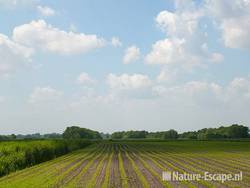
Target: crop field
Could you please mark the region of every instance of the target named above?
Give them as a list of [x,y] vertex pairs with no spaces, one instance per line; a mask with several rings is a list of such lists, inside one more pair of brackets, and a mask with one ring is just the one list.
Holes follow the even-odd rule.
[[[250,142],[222,141],[173,141],[159,142],[127,141],[125,142],[114,141],[110,142],[105,142],[91,145],[85,148],[60,157],[8,175],[0,178],[0,188],[30,188],[49,187],[53,188],[68,187],[85,187],[89,188],[94,187],[106,188],[119,187],[145,188],[150,187],[158,188],[165,187],[250,187]],[[162,181],[162,171],[167,171],[183,173],[201,174],[205,172],[214,173],[235,174],[242,171],[243,175],[242,181],[227,181],[223,183],[220,181],[207,181],[203,180],[197,181]]]

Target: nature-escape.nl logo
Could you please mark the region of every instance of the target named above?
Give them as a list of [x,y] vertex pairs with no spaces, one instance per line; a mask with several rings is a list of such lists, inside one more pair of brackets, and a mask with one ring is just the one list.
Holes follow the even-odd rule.
[[209,181],[219,181],[223,183],[227,181],[242,181],[243,177],[243,175],[242,171],[238,173],[234,174],[217,173],[203,172],[203,174],[195,174],[189,173],[183,172],[185,173],[180,173],[176,171],[163,171],[162,173],[162,177],[163,181],[202,181],[200,180]]

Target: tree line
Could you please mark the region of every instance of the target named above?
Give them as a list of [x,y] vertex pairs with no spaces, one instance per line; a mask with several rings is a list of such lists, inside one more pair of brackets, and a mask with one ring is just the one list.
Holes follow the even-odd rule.
[[231,139],[248,138],[250,137],[249,132],[249,128],[245,126],[236,124],[234,124],[228,127],[222,126],[218,128],[206,128],[196,131],[185,132],[181,134],[179,134],[179,138],[186,139],[196,139],[200,140],[219,139]]
[[167,131],[158,132],[136,131],[127,131],[115,132],[111,134],[111,138],[114,139],[161,139],[165,140],[171,139],[169,140],[182,139],[204,140],[221,139],[235,139],[246,138],[250,138],[249,132],[249,128],[245,126],[236,124],[230,126],[226,126],[228,127],[222,126],[218,128],[206,128],[196,131],[192,131],[181,133],[180,134],[176,131],[172,129]]
[[26,135],[6,135],[0,136],[0,140],[4,140],[27,139],[87,139],[91,140],[110,139],[159,139],[166,140],[171,139],[169,140],[181,139],[185,140],[189,139],[198,140],[224,139],[231,139],[250,138],[249,133],[249,128],[242,125],[234,124],[230,126],[222,126],[218,128],[207,128],[201,129],[197,131],[190,131],[182,133],[179,133],[175,130],[171,129],[171,130],[156,132],[149,132],[144,130],[140,131],[133,131],[135,130],[115,132],[111,134],[100,133],[91,129],[83,128],[76,126],[67,127],[63,134],[58,134],[56,133],[41,135],[39,133]]
[[128,131],[114,132],[115,133],[111,134],[111,138],[114,139],[138,139],[136,138],[145,139],[147,138],[152,139],[176,139],[178,138],[178,134],[177,131],[173,130],[159,132],[155,132],[139,131],[134,131],[130,130],[132,131]]

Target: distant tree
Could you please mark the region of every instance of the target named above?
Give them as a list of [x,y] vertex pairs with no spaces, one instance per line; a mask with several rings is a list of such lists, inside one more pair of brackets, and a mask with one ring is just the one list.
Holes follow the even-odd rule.
[[168,131],[165,131],[163,134],[162,139],[177,139],[178,137],[178,132],[172,129]]
[[14,134],[10,134],[12,135],[0,135],[0,139],[1,141],[6,140],[15,140],[16,139],[16,135]]
[[190,130],[189,132],[185,132],[179,135],[179,138],[182,139],[197,139],[197,132],[195,131],[191,132]]
[[10,137],[10,139],[13,139],[11,140],[16,139],[16,135],[15,134],[11,134]]
[[63,138],[68,139],[102,139],[102,138],[99,132],[84,128],[81,128],[77,126],[73,126],[71,127],[67,127],[63,134]]
[[249,136],[249,128],[241,125],[235,124],[227,127],[222,126],[218,128],[207,128],[197,131],[197,139],[202,140],[220,139],[224,139],[226,138],[231,139],[244,138],[248,138]]
[[146,138],[146,137],[148,133],[147,131],[128,131],[126,132],[125,132],[124,136],[125,140],[127,138],[132,139],[136,138],[134,139],[142,138]]
[[155,139],[163,139],[164,135],[164,132],[150,132],[147,136],[148,138]]
[[109,133],[103,133],[101,132],[100,134],[103,139],[109,139],[111,137]]
[[115,132],[111,134],[111,138],[114,139],[123,139],[125,134],[125,132]]
[[241,125],[235,124],[229,127],[228,128],[228,137],[231,138],[247,138],[249,135],[249,128]]
[[43,138],[56,139],[62,138],[62,134],[55,133],[51,133],[49,134],[45,134],[44,133]]

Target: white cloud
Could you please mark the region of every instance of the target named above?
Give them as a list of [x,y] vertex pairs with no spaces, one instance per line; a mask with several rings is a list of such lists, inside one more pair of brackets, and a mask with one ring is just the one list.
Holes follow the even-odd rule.
[[209,106],[217,105],[234,107],[243,105],[250,104],[250,79],[246,78],[234,78],[231,82],[224,86],[220,85],[216,83],[211,83],[203,81],[191,81],[180,85],[167,87],[163,85],[158,85],[153,87],[152,90],[153,94],[156,96],[162,97],[169,101],[176,103],[179,102],[184,104],[193,105],[198,105],[204,108],[209,108]]
[[250,99],[250,80],[245,78],[240,77],[238,78],[233,79],[229,86],[228,85],[227,92],[227,97],[229,97],[229,98],[233,96],[241,98],[242,96],[246,97]]
[[34,103],[53,102],[59,99],[63,94],[62,92],[50,87],[50,86],[47,87],[36,87],[33,91],[30,96],[29,102]]
[[68,54],[66,55],[74,54],[85,53],[90,51],[94,49],[104,47],[105,43],[104,39],[99,38],[95,35],[87,35],[82,33],[76,34],[78,33],[68,32],[59,29],[48,24],[43,20],[39,20],[37,21],[33,21],[27,24],[22,25],[15,28],[13,32],[13,37],[14,41],[27,46],[36,48],[51,52],[62,54]]
[[208,10],[208,14],[213,16],[216,19],[220,26],[220,28],[222,32],[222,36],[224,43],[225,46],[231,48],[242,48],[249,49],[250,47],[250,1],[248,0],[236,0],[232,1],[224,0],[207,0],[206,2],[206,6]]
[[167,65],[181,63],[185,65],[185,66],[189,66],[198,65],[200,61],[199,57],[194,55],[190,53],[189,52],[185,45],[186,45],[186,41],[185,39],[171,38],[166,38],[166,39],[158,41],[152,46],[152,51],[148,54],[147,54],[145,58],[145,62],[149,64],[169,64]]
[[111,41],[112,45],[115,47],[121,47],[122,45],[122,43],[118,37],[113,37]]
[[[161,86],[163,85],[153,87],[153,92],[154,92],[160,96],[169,97],[179,97],[180,99],[183,97],[182,95],[188,96],[192,96],[203,91],[207,91],[210,86],[209,84],[205,82],[195,81],[191,81],[181,85],[180,85],[169,87]],[[181,98],[180,96],[181,95]]]
[[170,70],[166,68],[163,68],[160,73],[157,77],[157,81],[160,82],[169,82],[174,80],[177,76],[177,71],[175,70]]
[[[224,20],[221,25],[222,30],[223,32],[222,36],[226,47],[235,48],[242,48],[249,49],[250,47],[250,13],[249,11],[249,15],[241,18],[229,19]],[[249,9],[250,11],[250,6]]]
[[210,58],[211,62],[218,63],[222,62],[224,60],[224,56],[222,54],[218,53],[212,53],[211,56],[211,60]]
[[78,76],[77,81],[77,83],[84,85],[87,84],[87,85],[96,83],[96,80],[92,79],[89,75],[88,73],[83,72]]
[[151,85],[151,81],[147,75],[137,74],[131,74],[133,75],[126,74],[118,75],[120,76],[113,74],[109,74],[107,77],[107,82],[110,88],[113,89],[125,90],[134,89],[138,89],[147,87]]
[[39,6],[41,5],[37,6],[37,9],[41,15],[46,16],[51,16],[55,15],[56,11],[55,13],[55,10],[49,7],[45,6]]
[[208,61],[215,63],[219,63],[223,61],[224,60],[224,56],[220,53],[215,52],[213,53],[210,52],[208,48],[207,43],[203,43],[201,47],[202,52],[204,57],[205,57],[209,60]]
[[17,8],[30,7],[34,6],[37,2],[38,3],[39,0],[0,0],[0,8],[4,7],[5,8],[13,9]]
[[6,36],[2,34],[0,34],[0,42],[1,48],[5,48],[5,47],[9,49],[9,50],[13,52],[12,53],[17,55],[19,56],[23,56],[25,58],[30,58],[33,52],[34,51],[30,48],[28,48],[17,43],[13,41]]
[[163,85],[156,86],[152,88],[152,91],[154,95],[164,99],[165,102],[175,106],[189,106],[187,107],[198,106],[207,109],[214,105],[224,104],[223,98],[222,87],[216,83],[212,83],[200,81],[190,81],[183,84],[172,86],[167,87]]
[[184,53],[183,55],[184,49],[183,44],[184,46],[185,40],[183,39],[167,39],[169,38],[162,40],[156,42],[152,47],[152,51],[147,55],[145,59],[147,64],[170,64],[175,63],[183,59]]
[[198,22],[201,16],[203,16],[203,12],[199,10],[175,12],[175,13],[166,10],[161,12],[160,12],[156,18],[156,22],[160,28],[170,36],[181,37],[194,34],[197,28]]
[[8,74],[13,71],[22,66],[26,63],[29,62],[31,57],[33,53],[33,50],[17,43],[13,41],[6,36],[2,34],[0,34],[0,55],[1,59],[0,64],[0,75]]
[[128,64],[136,61],[140,58],[140,49],[137,47],[133,45],[133,46],[128,47],[125,51],[125,53],[123,58],[123,62],[124,64]]
[[199,6],[196,2],[189,0],[175,0],[175,11],[171,12],[167,10],[161,11],[155,19],[157,24],[161,29],[167,36],[166,38],[155,42],[152,46],[152,50],[145,57],[145,63],[150,64],[158,64],[177,69],[177,64],[179,68],[188,70],[188,71],[194,67],[206,67],[206,62],[213,62],[217,63],[223,61],[224,59],[223,55],[218,52],[210,52],[207,45],[203,45],[206,39],[203,32],[200,28],[200,24],[201,20],[205,15],[205,10],[203,6]]

